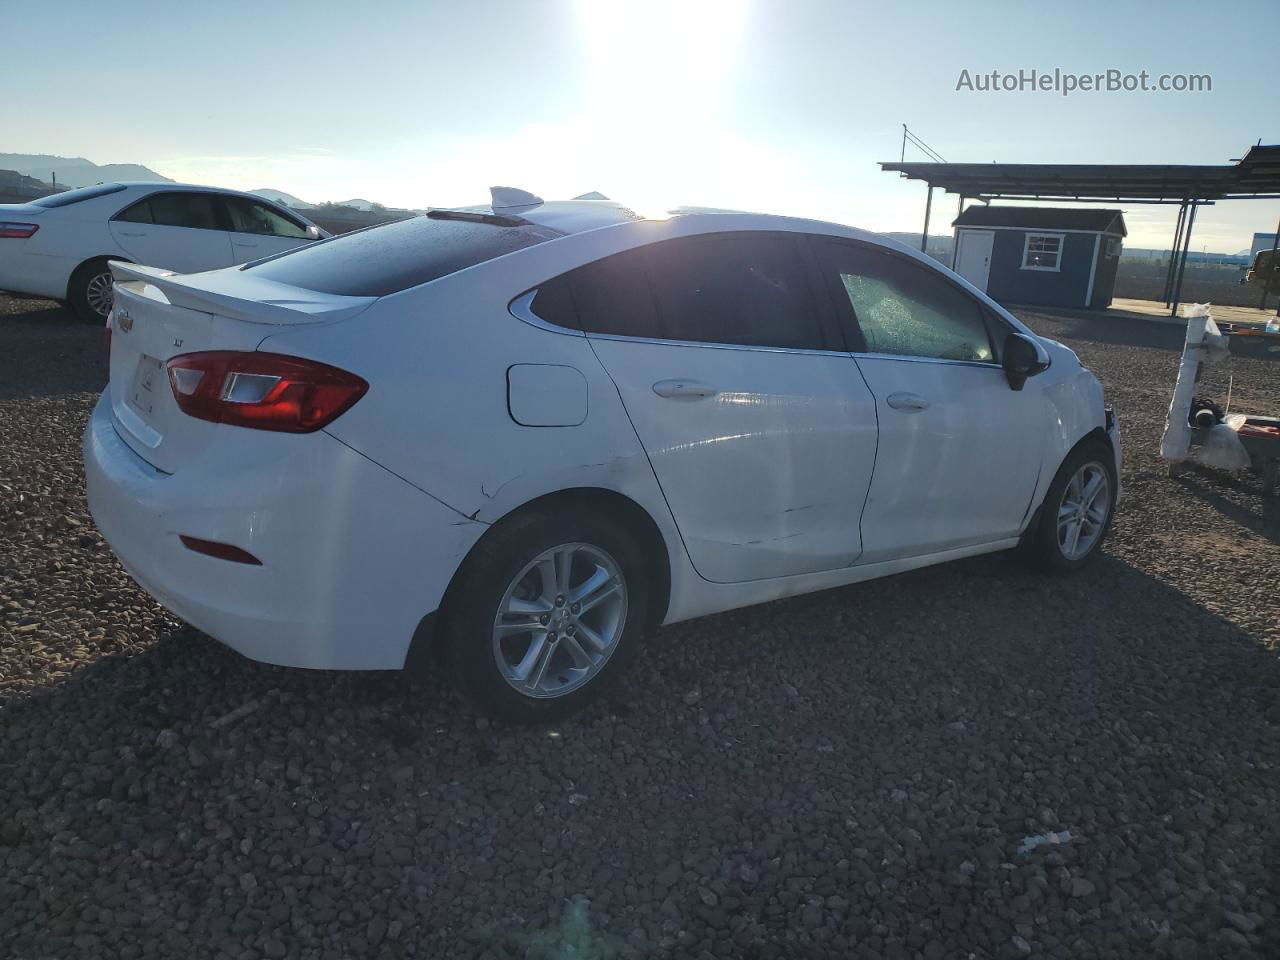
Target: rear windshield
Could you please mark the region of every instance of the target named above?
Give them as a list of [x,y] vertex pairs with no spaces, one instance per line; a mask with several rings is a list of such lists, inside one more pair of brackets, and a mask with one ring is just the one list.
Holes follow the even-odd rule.
[[108,183],[75,189],[51,195],[31,201],[35,205],[51,208],[60,207],[125,190],[125,185]]
[[440,219],[418,216],[304,246],[283,256],[245,265],[261,278],[328,294],[352,296],[385,296],[553,238],[555,233],[535,225],[501,226],[485,223]]

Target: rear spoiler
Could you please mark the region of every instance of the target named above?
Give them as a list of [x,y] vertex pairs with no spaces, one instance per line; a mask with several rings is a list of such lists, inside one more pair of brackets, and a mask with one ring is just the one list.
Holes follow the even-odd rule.
[[108,263],[116,283],[135,295],[162,300],[173,305],[251,323],[280,325],[340,321],[361,313],[378,298],[332,295],[257,278],[249,271],[225,271],[185,275],[168,270],[115,260]]

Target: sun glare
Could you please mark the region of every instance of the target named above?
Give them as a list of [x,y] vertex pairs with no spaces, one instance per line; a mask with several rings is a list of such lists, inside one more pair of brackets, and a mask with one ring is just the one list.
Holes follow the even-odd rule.
[[724,86],[737,62],[742,28],[748,11],[745,0],[618,0],[581,0],[576,7],[585,50],[591,68],[590,125],[607,146],[601,159],[603,178],[637,188],[622,198],[651,209],[688,199],[682,193],[699,168],[719,162],[728,147],[714,119]]

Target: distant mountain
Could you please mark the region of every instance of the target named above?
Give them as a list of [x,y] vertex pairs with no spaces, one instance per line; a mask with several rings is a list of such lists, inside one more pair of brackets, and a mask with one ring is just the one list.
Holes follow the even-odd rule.
[[317,205],[302,200],[291,194],[270,188],[261,188],[248,191],[254,194],[295,209],[314,209]]
[[0,168],[13,170],[21,174],[69,188],[87,186],[105,181],[134,180],[147,181],[174,182],[145,166],[137,164],[96,164],[86,158],[71,158],[49,155],[0,154]]
[[364,199],[357,198],[334,202],[334,206],[341,206],[350,207],[365,212],[372,212],[378,206],[382,206]]

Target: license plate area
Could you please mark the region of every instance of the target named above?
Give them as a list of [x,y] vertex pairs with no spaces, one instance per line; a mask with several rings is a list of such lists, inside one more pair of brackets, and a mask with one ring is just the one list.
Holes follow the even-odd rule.
[[128,399],[129,404],[142,415],[148,418],[152,416],[159,391],[168,388],[168,382],[163,363],[158,359],[145,354],[139,357]]

